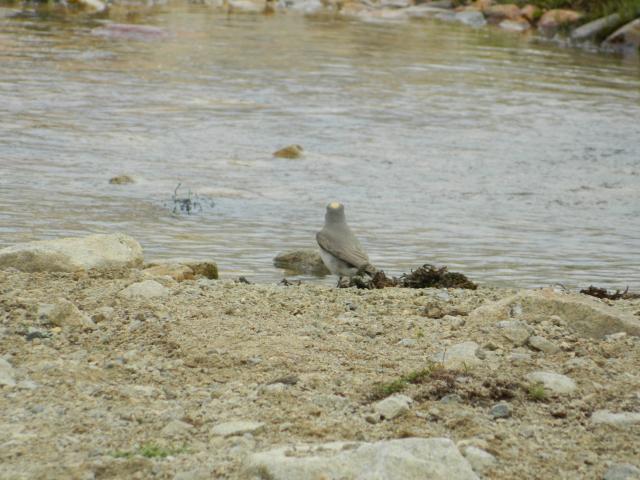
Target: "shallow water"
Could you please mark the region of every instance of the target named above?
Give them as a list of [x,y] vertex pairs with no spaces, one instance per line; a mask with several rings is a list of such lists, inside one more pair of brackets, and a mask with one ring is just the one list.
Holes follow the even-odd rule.
[[[325,203],[334,200],[345,202],[349,221],[377,266],[394,275],[424,263],[446,264],[483,283],[535,286],[559,282],[569,286],[640,287],[640,67],[638,62],[539,44],[509,33],[427,21],[381,24],[294,15],[226,16],[207,7],[178,5],[154,9],[136,17],[137,22],[165,27],[171,36],[155,41],[118,40],[90,35],[97,22],[48,18],[10,18],[0,9],[0,247],[21,241],[117,230],[129,233],[142,243],[147,257],[191,256],[217,259],[224,276],[245,275],[256,281],[277,281],[283,274],[272,266],[272,257],[288,248],[315,247],[314,233],[322,226]],[[203,210],[192,216],[173,215],[171,197],[178,183],[198,194]],[[303,144],[307,155],[300,160],[272,159],[272,151],[291,143]],[[109,177],[129,173],[138,183],[121,186],[107,184]]]

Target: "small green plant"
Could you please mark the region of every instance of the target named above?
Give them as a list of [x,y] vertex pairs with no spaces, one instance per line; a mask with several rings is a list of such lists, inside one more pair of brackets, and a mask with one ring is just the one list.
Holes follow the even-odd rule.
[[417,384],[422,383],[431,377],[434,373],[444,369],[442,365],[438,363],[431,363],[425,368],[410,372],[393,381],[384,383],[380,383],[374,386],[373,390],[369,396],[369,400],[379,400],[387,397],[395,393],[401,392],[410,384]]
[[539,402],[543,401],[547,399],[547,394],[542,384],[537,384],[529,386],[528,393],[530,399],[534,401]]
[[130,458],[136,455],[142,456],[146,458],[162,458],[187,452],[186,446],[176,448],[174,447],[162,447],[152,442],[141,445],[136,451],[115,451],[110,455],[116,458]]

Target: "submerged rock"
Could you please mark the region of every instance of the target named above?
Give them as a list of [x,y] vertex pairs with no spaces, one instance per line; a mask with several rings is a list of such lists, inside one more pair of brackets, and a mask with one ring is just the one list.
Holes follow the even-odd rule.
[[304,149],[301,145],[293,144],[295,145],[290,145],[274,152],[272,156],[279,158],[295,159],[300,158],[303,154]]
[[325,265],[318,251],[310,250],[294,250],[278,254],[274,259],[274,264],[277,268],[281,268],[295,274],[308,274],[322,276],[330,274],[330,272]]
[[121,185],[126,184],[131,184],[135,183],[134,179],[131,177],[127,175],[118,175],[120,176],[113,177],[109,180],[109,184]]
[[431,480],[477,480],[478,478],[452,441],[447,438],[405,438],[368,443],[346,442],[336,442],[314,445],[300,445],[293,447],[283,447],[250,455],[245,462],[245,473],[253,478],[275,480],[330,478],[368,478],[380,480],[422,480],[427,478]]
[[0,250],[0,270],[12,267],[25,272],[72,272],[80,270],[97,269],[127,268],[142,266],[143,258],[142,248],[136,240],[125,234],[117,233],[108,235],[101,234],[84,237],[72,237],[53,240],[37,241],[12,246]]

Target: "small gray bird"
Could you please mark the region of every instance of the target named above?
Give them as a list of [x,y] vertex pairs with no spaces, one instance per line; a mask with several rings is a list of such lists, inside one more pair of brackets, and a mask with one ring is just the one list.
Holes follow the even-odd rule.
[[372,276],[377,270],[369,262],[369,258],[345,221],[344,204],[333,202],[326,207],[325,222],[324,227],[316,235],[321,257],[327,268],[335,275],[339,276],[339,284],[343,276],[352,277],[357,274],[367,273]]

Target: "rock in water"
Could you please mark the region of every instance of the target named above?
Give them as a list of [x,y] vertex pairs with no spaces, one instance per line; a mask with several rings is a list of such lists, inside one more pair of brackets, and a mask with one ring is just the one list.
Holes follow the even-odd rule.
[[12,246],[0,250],[0,270],[12,267],[25,272],[71,272],[92,269],[106,269],[126,267],[130,268],[142,266],[143,260],[143,253],[140,244],[130,236],[120,233],[114,234],[100,234],[83,237],[72,237],[53,240],[37,241]]
[[298,145],[290,145],[283,148],[273,153],[273,156],[279,158],[295,159],[300,158],[303,154],[304,150],[302,146]]
[[621,27],[609,36],[601,45],[609,50],[613,50],[621,52],[633,52],[638,53],[640,49],[640,18],[638,18]]
[[131,184],[135,183],[134,179],[131,177],[127,175],[118,175],[120,176],[113,177],[109,180],[109,184],[122,185],[127,184]]
[[407,438],[382,441],[373,443],[337,442],[315,445],[304,445],[292,447],[283,447],[268,451],[250,455],[245,462],[245,472],[249,478],[276,480],[305,479],[336,479],[419,480],[477,480],[478,478],[452,441],[447,438]]

